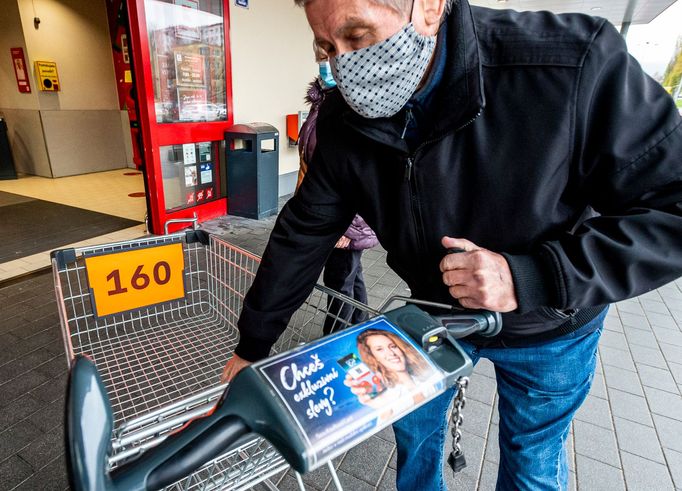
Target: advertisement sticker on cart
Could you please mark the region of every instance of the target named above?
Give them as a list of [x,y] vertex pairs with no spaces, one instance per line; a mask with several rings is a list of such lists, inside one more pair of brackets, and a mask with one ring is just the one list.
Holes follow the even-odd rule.
[[385,318],[380,317],[350,328],[328,339],[323,339],[300,350],[269,360],[257,368],[276,391],[303,435],[314,465],[327,460],[377,432],[402,415],[428,401],[444,390],[444,375],[414,342]]
[[97,318],[160,304],[185,298],[185,262],[182,242],[164,245],[84,257],[87,281],[92,302],[93,313]]

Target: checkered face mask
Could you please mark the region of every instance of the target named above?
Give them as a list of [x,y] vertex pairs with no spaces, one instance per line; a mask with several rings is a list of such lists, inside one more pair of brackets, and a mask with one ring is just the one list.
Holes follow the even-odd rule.
[[391,117],[401,110],[416,90],[430,62],[436,43],[436,36],[424,36],[416,32],[413,24],[409,23],[393,36],[384,41],[368,47],[336,56],[331,59],[331,66],[334,78],[342,95],[351,108],[360,115],[369,118]]

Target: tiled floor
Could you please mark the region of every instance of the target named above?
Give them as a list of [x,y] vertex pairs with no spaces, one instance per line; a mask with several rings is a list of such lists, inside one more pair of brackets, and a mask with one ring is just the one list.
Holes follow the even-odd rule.
[[[5,280],[29,273],[50,266],[50,250],[0,264],[0,281]],[[98,244],[131,240],[145,235],[145,225],[141,224],[100,236],[70,244],[65,244],[59,248],[78,247],[85,247]]]
[[134,169],[120,169],[112,171],[103,172],[53,179],[34,176],[23,176],[16,180],[0,180],[0,191],[7,192],[62,204],[77,207],[143,222],[146,211],[145,198],[129,198],[128,194],[139,192],[144,192],[144,185],[141,174],[133,175],[124,175],[128,173],[134,173]]
[[[144,192],[144,185],[141,174],[127,175],[124,174],[136,172],[130,168],[112,171],[55,179],[44,178],[35,176],[24,176],[17,180],[0,180],[0,191],[76,207],[138,221],[144,222],[146,207],[145,198],[129,197],[131,193]],[[23,275],[50,265],[49,250],[0,264],[0,281]],[[71,244],[64,244],[63,247],[77,247],[106,242],[128,240],[144,235],[145,229],[144,224],[132,227]]]
[[[572,490],[602,490],[623,489],[652,491],[682,489],[682,279],[645,295],[617,304],[609,313],[601,341],[598,368],[590,395],[576,416],[568,445]],[[66,366],[49,274],[1,289],[0,354],[0,489],[65,489],[61,419]],[[494,490],[499,454],[496,440],[499,419],[496,408],[496,386],[492,364],[482,361],[476,368],[471,382],[465,416],[463,444],[469,466],[456,476],[445,473],[450,490]],[[388,428],[334,462],[345,490],[395,490],[395,447],[392,431]],[[228,217],[206,225],[209,230],[246,249],[261,253],[274,220],[255,221]],[[364,253],[363,262],[372,305],[376,306],[393,293],[405,293],[405,286],[386,265],[384,251],[376,249]],[[309,490],[334,489],[329,472],[321,469],[303,477]],[[296,481],[290,472],[273,479],[281,490],[296,489]]]

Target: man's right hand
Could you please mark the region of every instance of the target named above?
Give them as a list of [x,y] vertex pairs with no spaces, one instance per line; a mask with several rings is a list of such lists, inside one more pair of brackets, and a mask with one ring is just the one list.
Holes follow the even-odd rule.
[[231,382],[234,377],[244,368],[252,363],[241,358],[237,354],[233,354],[232,358],[227,362],[223,370],[220,380],[221,383]]

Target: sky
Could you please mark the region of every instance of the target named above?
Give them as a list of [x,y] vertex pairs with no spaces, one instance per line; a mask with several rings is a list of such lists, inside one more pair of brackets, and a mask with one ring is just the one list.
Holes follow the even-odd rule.
[[645,25],[631,25],[627,37],[628,50],[639,62],[647,73],[656,78],[662,77],[666,67],[673,56],[677,38],[682,35],[682,0],[678,0],[650,23]]

